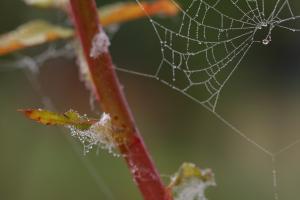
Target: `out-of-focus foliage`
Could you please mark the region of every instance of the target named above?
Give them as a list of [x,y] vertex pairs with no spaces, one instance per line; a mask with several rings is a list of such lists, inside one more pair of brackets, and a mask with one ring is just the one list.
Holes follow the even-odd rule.
[[23,0],[26,4],[39,7],[43,8],[47,8],[51,7],[60,8],[64,7],[68,1],[69,0]]
[[[72,37],[74,34],[73,30],[69,28],[53,25],[45,21],[40,20],[36,20],[24,24],[24,25],[19,26],[16,30],[0,35],[0,56],[22,49],[49,42],[60,39],[66,39]],[[164,1],[145,2],[140,5],[136,3],[116,3],[106,6],[99,8],[99,16],[102,26],[108,26],[114,24],[124,23],[131,20],[135,20],[144,17],[148,15],[165,15],[172,16],[178,14],[178,8],[168,0],[162,0]],[[63,0],[24,0],[29,5],[45,8],[50,8],[52,7],[64,9],[67,1]]]
[[73,34],[73,30],[68,28],[54,25],[42,20],[35,20],[22,25],[15,30],[0,36],[0,55],[5,54],[24,48],[36,45],[55,40],[60,39],[65,39],[71,37]]

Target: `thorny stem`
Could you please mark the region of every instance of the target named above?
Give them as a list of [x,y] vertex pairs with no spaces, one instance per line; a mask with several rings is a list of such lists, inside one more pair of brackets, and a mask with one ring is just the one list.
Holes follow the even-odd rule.
[[153,163],[136,126],[132,115],[118,80],[109,51],[102,52],[98,57],[94,58],[90,57],[90,51],[92,47],[92,42],[95,35],[100,33],[98,32],[103,30],[99,25],[98,17],[95,0],[70,0],[70,14],[72,18],[85,55],[93,82],[94,89],[101,107],[103,111],[110,114],[112,118],[114,127],[118,130],[116,134],[121,134],[123,139],[122,142],[118,142],[119,149],[122,155],[125,159],[136,183],[140,190],[145,200],[172,200],[171,196],[167,191]]

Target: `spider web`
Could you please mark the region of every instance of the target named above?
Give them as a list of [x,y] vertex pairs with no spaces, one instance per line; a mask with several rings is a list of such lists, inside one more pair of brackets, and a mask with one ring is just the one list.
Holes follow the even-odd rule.
[[[276,167],[276,160],[279,155],[300,143],[300,139],[295,141],[276,152],[271,151],[259,144],[229,122],[216,112],[216,109],[222,90],[228,82],[251,48],[255,44],[267,46],[272,42],[272,32],[277,29],[282,29],[294,32],[300,32],[300,25],[299,21],[300,15],[296,15],[289,0],[275,0],[271,1],[257,0],[189,0],[188,7],[183,8],[173,0],[170,0],[181,12],[180,22],[178,28],[170,28],[148,15],[150,21],[160,43],[162,59],[159,65],[153,74],[139,72],[117,67],[117,69],[124,72],[156,79],[195,101],[207,109],[221,121],[247,141],[271,159],[273,167],[271,171],[273,183],[274,197],[275,200],[279,200],[278,187],[278,173]],[[147,12],[140,1],[136,1],[147,14]]]
[[[212,0],[208,1],[200,0],[192,0],[187,8],[181,8],[175,1],[171,0],[174,4],[181,12],[180,24],[177,29],[171,29],[154,19],[149,17],[150,21],[161,44],[161,48],[162,60],[156,71],[152,76],[197,101],[208,109],[214,112],[217,106],[221,92],[254,43],[259,43],[267,46],[272,40],[271,33],[276,28],[281,28],[295,32],[300,30],[288,25],[292,22],[300,17],[295,15],[288,0],[279,0],[274,3],[274,8],[268,16],[266,13],[264,0]],[[258,32],[264,28],[269,29],[264,38],[257,39]],[[143,9],[143,5],[137,1]]]

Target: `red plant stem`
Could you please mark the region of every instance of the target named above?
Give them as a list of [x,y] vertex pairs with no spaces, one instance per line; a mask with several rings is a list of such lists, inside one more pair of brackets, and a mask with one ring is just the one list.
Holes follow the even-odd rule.
[[103,111],[110,114],[113,120],[113,124],[117,129],[125,140],[120,143],[118,141],[119,149],[126,161],[135,181],[141,192],[145,200],[173,200],[163,184],[146,148],[137,128],[126,100],[118,80],[109,51],[101,53],[97,58],[92,58],[90,54],[93,38],[103,29],[99,26],[99,22],[95,0],[70,0],[70,12],[79,38],[87,61],[97,97]]

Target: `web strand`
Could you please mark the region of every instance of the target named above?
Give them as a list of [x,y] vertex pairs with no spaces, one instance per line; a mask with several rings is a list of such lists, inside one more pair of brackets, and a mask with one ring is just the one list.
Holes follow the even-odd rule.
[[[179,8],[182,13],[181,23],[177,31],[170,29],[148,16],[161,45],[162,60],[157,69],[155,74],[149,74],[146,76],[160,80],[174,89],[178,90],[197,100],[201,104],[207,106],[211,111],[215,112],[221,91],[224,87],[245,57],[247,53],[254,43],[263,43],[263,41],[259,41],[255,39],[255,34],[263,27],[268,25],[264,23],[271,23],[271,27],[268,35],[270,36],[275,26],[282,29],[295,32],[300,30],[296,28],[283,25],[281,24],[285,22],[298,19],[300,16],[295,16],[291,10],[290,2],[286,1],[277,0],[275,5],[268,18],[266,18],[265,9],[265,1],[261,0],[260,3],[256,0],[251,1],[254,6],[250,6],[250,1],[246,1],[246,8],[249,10],[243,10],[240,4],[241,0],[228,0],[236,11],[243,15],[240,18],[236,19],[222,12],[218,7],[223,1],[216,0],[209,3],[203,0],[192,0],[190,5],[185,10],[172,0],[175,6]],[[192,93],[189,93],[190,89],[197,86],[203,86],[208,95],[201,98]],[[219,18],[221,22],[219,26],[211,25],[206,20],[209,12],[212,12],[216,18]],[[177,85],[177,74],[181,74],[186,80],[186,85]],[[287,8],[291,17],[282,19],[277,16]],[[196,80],[192,77],[201,75],[206,76],[203,81]],[[221,57],[214,51],[221,47],[224,52]],[[176,45],[177,41],[185,43],[186,48]],[[208,30],[215,34],[213,38],[208,38]],[[230,21],[229,25],[225,26],[224,21],[225,18]],[[171,72],[169,77],[162,75],[169,70]],[[218,76],[223,72],[225,74],[222,81]],[[198,59],[196,65],[190,61],[194,59]],[[145,74],[138,72],[132,72],[144,76]],[[136,2],[144,9],[142,3]],[[205,15],[200,16],[201,10]]]
[[[161,46],[162,61],[158,67],[155,74],[146,74],[129,70],[119,69],[118,70],[140,76],[156,79],[198,103],[211,112],[214,116],[263,153],[271,158],[273,167],[272,172],[272,183],[274,190],[274,199],[279,200],[278,187],[278,176],[276,168],[276,160],[277,156],[287,151],[300,143],[300,139],[290,144],[276,152],[272,152],[259,144],[226,120],[215,111],[219,100],[221,92],[245,57],[250,48],[256,43],[267,45],[271,42],[272,31],[276,28],[284,29],[288,31],[299,32],[300,28],[289,26],[286,22],[298,20],[300,16],[295,15],[288,0],[277,0],[271,13],[267,16],[265,0],[251,0],[252,6],[249,1],[245,1],[247,10],[240,4],[241,0],[230,0],[230,3],[241,16],[236,18],[224,13],[217,7],[225,1],[216,0],[209,3],[204,0],[193,0],[186,10],[182,8],[173,0],[172,1],[182,13],[181,23],[177,31],[170,29],[148,16],[156,34]],[[262,41],[255,39],[255,35],[261,28],[270,26],[269,31],[265,39]],[[203,86],[197,93],[203,93],[203,88],[207,93],[206,97],[200,97],[194,93],[188,93],[193,86]],[[219,25],[211,25],[207,18],[212,12],[220,21]],[[185,40],[186,48],[176,46],[177,40]],[[216,53],[216,49],[221,46],[224,51],[221,57]],[[181,76],[181,82],[185,82],[184,86],[177,83],[177,76],[178,72]],[[196,81],[192,78],[195,74],[196,77],[203,76],[205,73],[206,77]],[[196,65],[188,62],[198,56],[198,61]],[[217,76],[223,72],[223,80]],[[144,9],[142,4],[137,0],[135,1]],[[170,70],[169,77],[164,75]],[[230,25],[224,25],[227,19]],[[214,37],[208,36],[216,32]],[[290,16],[282,15],[286,12]],[[199,8],[193,9],[196,5]],[[239,31],[236,35],[234,31]],[[182,78],[185,77],[186,81]]]

